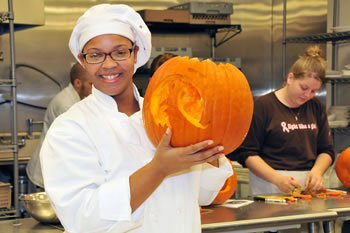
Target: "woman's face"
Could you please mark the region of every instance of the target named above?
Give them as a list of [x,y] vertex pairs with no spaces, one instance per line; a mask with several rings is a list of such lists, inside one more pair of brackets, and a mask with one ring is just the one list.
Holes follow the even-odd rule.
[[[92,82],[95,87],[102,92],[113,97],[117,97],[129,92],[129,94],[133,92],[132,83],[132,79],[134,71],[134,65],[136,62],[138,47],[136,47],[128,59],[120,61],[116,61],[107,55],[104,62],[97,64],[88,64],[81,54],[79,54],[79,58],[87,71],[92,77]],[[92,53],[103,52],[108,54],[121,48],[125,48],[129,49],[132,48],[132,44],[130,40],[122,36],[110,34],[96,36],[85,44],[83,51],[83,53]]]
[[300,106],[312,98],[313,98],[317,91],[321,88],[322,84],[323,83],[319,80],[313,77],[308,76],[303,78],[297,79],[295,79],[293,74],[291,72],[288,76],[287,82],[288,86],[288,98],[291,103],[292,107],[298,107]]

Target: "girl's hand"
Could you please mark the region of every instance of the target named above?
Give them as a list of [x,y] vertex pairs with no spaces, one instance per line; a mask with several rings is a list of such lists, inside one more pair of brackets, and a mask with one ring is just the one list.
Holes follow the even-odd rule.
[[175,148],[170,145],[171,137],[171,130],[167,129],[160,142],[157,147],[154,159],[152,161],[159,170],[165,176],[187,169],[195,165],[216,160],[225,155],[219,152],[224,149],[221,145],[211,148],[206,148],[214,142],[211,140],[206,140],[189,146],[183,147],[177,147]]
[[277,183],[275,184],[282,192],[287,193],[291,193],[296,188],[301,188],[301,186],[299,182],[297,180],[290,176],[285,176],[281,175],[278,179]]
[[322,176],[322,175],[315,173],[317,172],[310,171],[310,172],[307,176],[305,182],[305,189],[308,190],[313,191],[317,191],[324,187],[324,180]]

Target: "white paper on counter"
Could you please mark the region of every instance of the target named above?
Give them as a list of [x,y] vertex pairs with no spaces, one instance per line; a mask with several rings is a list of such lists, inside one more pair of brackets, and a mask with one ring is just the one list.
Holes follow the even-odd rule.
[[233,199],[229,199],[224,203],[219,206],[222,206],[230,208],[237,208],[248,205],[254,202],[253,200],[245,200],[241,199],[243,200]]

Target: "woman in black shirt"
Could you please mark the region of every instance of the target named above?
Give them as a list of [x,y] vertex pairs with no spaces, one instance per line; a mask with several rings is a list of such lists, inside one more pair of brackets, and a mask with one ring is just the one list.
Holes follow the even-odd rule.
[[318,190],[324,186],[323,174],[334,161],[334,154],[333,143],[330,133],[325,106],[315,97],[316,92],[321,88],[325,80],[325,72],[326,62],[321,56],[322,52],[318,46],[311,46],[305,52],[293,65],[286,78],[285,85],[281,89],[257,98],[255,102],[253,119],[247,137],[240,147],[229,156],[232,160],[236,160],[250,169],[250,184],[252,195],[284,192],[287,193],[291,192],[296,188],[301,188],[309,190]]

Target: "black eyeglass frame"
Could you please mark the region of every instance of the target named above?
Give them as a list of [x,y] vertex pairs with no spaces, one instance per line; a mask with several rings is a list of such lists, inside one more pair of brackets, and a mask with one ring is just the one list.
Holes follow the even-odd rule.
[[81,54],[85,61],[89,64],[100,64],[104,62],[106,59],[108,55],[113,61],[121,61],[129,59],[132,53],[135,49],[135,45],[136,47],[135,43],[132,47],[133,48],[128,48],[129,52],[129,56],[126,58],[121,59],[117,60],[112,57],[111,54],[112,53],[116,51],[118,50],[115,50],[108,53],[103,52],[99,52],[99,53],[103,53],[105,55],[103,61],[96,63],[92,63],[87,61],[86,56],[92,53],[81,53]]

